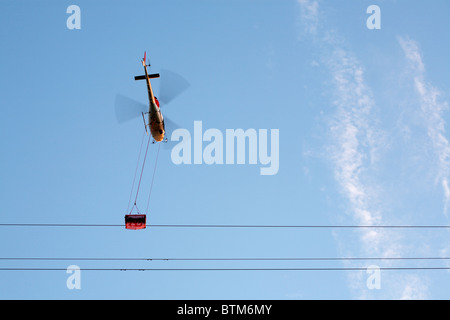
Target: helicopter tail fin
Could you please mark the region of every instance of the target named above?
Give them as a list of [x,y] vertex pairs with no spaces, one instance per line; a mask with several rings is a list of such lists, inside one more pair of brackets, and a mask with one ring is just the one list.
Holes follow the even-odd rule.
[[141,62],[142,62],[142,64],[145,68],[147,66],[146,61],[146,51],[144,51],[144,56]]

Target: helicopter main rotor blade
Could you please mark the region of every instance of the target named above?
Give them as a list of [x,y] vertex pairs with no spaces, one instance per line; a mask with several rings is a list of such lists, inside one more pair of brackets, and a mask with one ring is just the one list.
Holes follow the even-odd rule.
[[173,131],[179,128],[181,128],[181,126],[173,121],[166,115],[164,115],[164,121],[166,133],[171,135]]
[[175,98],[187,89],[190,85],[188,81],[185,78],[178,74],[166,69],[161,69],[161,74],[160,95],[158,98],[162,103],[167,104],[171,102]]
[[171,140],[172,133],[177,129],[182,128],[180,125],[171,120],[168,116],[164,115],[164,121],[166,133],[166,137],[168,138],[168,142],[164,143],[164,148],[167,149],[171,149],[177,143],[175,143],[172,141]]
[[142,112],[148,112],[148,106],[143,103],[134,100],[128,97],[118,94],[117,93],[115,101],[115,110],[117,121],[121,123],[132,120],[136,118],[141,116]]

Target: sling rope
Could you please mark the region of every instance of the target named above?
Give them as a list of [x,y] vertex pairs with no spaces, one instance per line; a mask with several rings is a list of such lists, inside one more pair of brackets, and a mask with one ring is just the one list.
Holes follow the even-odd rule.
[[142,179],[144,169],[147,156],[148,152],[148,148],[151,140],[152,138],[150,135],[149,137],[145,153],[143,162],[140,176],[136,193],[135,201],[134,202],[134,206],[138,211],[139,214],[139,209],[138,209],[136,204],[139,192]]
[[130,208],[131,201],[136,179],[137,173],[138,168],[140,161],[144,139],[146,135],[146,133],[144,132],[142,137],[139,154],[138,159],[135,170],[132,186],[130,193],[127,209],[127,212],[129,212]]
[[149,204],[150,200],[150,197],[152,192],[156,169],[159,156],[160,146],[160,144],[158,144],[158,149],[156,158],[155,163],[152,179],[150,190],[148,197],[147,204],[146,213],[148,213]]
[[[137,174],[137,170],[140,160],[142,149],[144,139],[145,135],[142,140],[141,146],[138,158],[138,163],[135,170],[135,175],[133,181],[132,189],[130,195],[127,211],[130,215],[133,211],[135,207],[137,212],[140,215],[140,211],[137,205],[137,201],[139,193],[146,161],[148,150],[152,138],[150,135],[147,144],[140,174],[139,181],[137,187],[134,203],[130,210],[131,199],[134,188],[136,178]],[[150,187],[150,191],[148,196],[147,203],[146,212],[148,212],[149,205],[150,201],[150,197],[152,192],[158,159],[159,158],[160,144],[158,144],[158,149],[155,161],[155,164]]]

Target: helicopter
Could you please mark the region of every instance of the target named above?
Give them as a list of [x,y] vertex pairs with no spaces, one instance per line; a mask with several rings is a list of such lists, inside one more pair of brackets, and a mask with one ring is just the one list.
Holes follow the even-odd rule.
[[[155,73],[149,74],[147,68],[152,66],[147,60],[147,55],[145,50],[143,59],[141,61],[145,74],[133,77],[136,80],[146,80],[148,99],[148,106],[142,103],[129,98],[120,94],[116,95],[115,107],[117,120],[121,123],[135,118],[141,115],[144,123],[144,128],[148,135],[149,131],[153,139],[152,143],[168,141],[166,127],[167,121],[171,127],[176,125],[168,119],[163,117],[160,107],[169,103],[176,97],[189,87],[188,81],[181,76],[173,72],[166,69],[161,69],[161,73]],[[152,87],[150,79],[161,78],[160,89],[160,99],[157,98]]]
[[[151,133],[151,138],[149,137],[148,143],[153,139],[152,143],[161,142],[168,142],[167,133],[165,124],[167,121],[170,127],[176,127],[173,122],[164,118],[160,109],[160,102],[167,104],[187,88],[189,84],[184,78],[179,75],[168,70],[161,70],[162,77],[162,81],[159,88],[161,96],[160,101],[154,94],[151,84],[150,79],[161,78],[159,73],[149,74],[147,68],[151,66],[147,61],[147,56],[145,51],[144,56],[141,62],[146,74],[133,77],[136,80],[146,80],[148,99],[148,105],[142,103],[129,98],[120,94],[116,95],[115,107],[117,120],[121,123],[135,118],[141,115],[144,122],[145,133]],[[125,215],[125,225],[126,229],[138,230],[146,228],[146,214],[141,214],[136,204],[138,197],[141,178],[139,180],[134,204],[128,214]],[[148,144],[142,166],[141,177],[144,169],[146,156],[148,149]],[[137,214],[133,214],[133,209],[137,209]],[[133,183],[132,191],[133,193],[134,183]],[[158,155],[159,153],[159,145],[158,147]]]

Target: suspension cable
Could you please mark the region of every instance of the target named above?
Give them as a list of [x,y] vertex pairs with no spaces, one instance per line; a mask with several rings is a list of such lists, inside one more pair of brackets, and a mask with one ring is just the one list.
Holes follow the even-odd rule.
[[139,166],[142,150],[142,148],[144,140],[146,133],[144,132],[141,140],[141,144],[140,146],[138,159],[135,170],[132,186],[130,193],[129,200],[126,213],[127,212],[129,212],[130,208],[131,201],[136,179],[138,167]]
[[132,208],[136,207],[137,208],[136,204],[140,188],[140,186],[143,174],[144,169],[149,147],[150,141],[152,138],[150,135],[149,137],[145,153],[143,162],[141,171],[140,176],[136,193],[135,201],[134,202],[134,207]]
[[155,176],[156,169],[159,156],[160,146],[161,145],[159,142],[158,147],[158,149],[156,157],[154,169],[151,183],[150,190],[148,197],[147,204],[146,213],[148,213],[149,204],[150,200],[150,197],[152,192],[153,184]]

